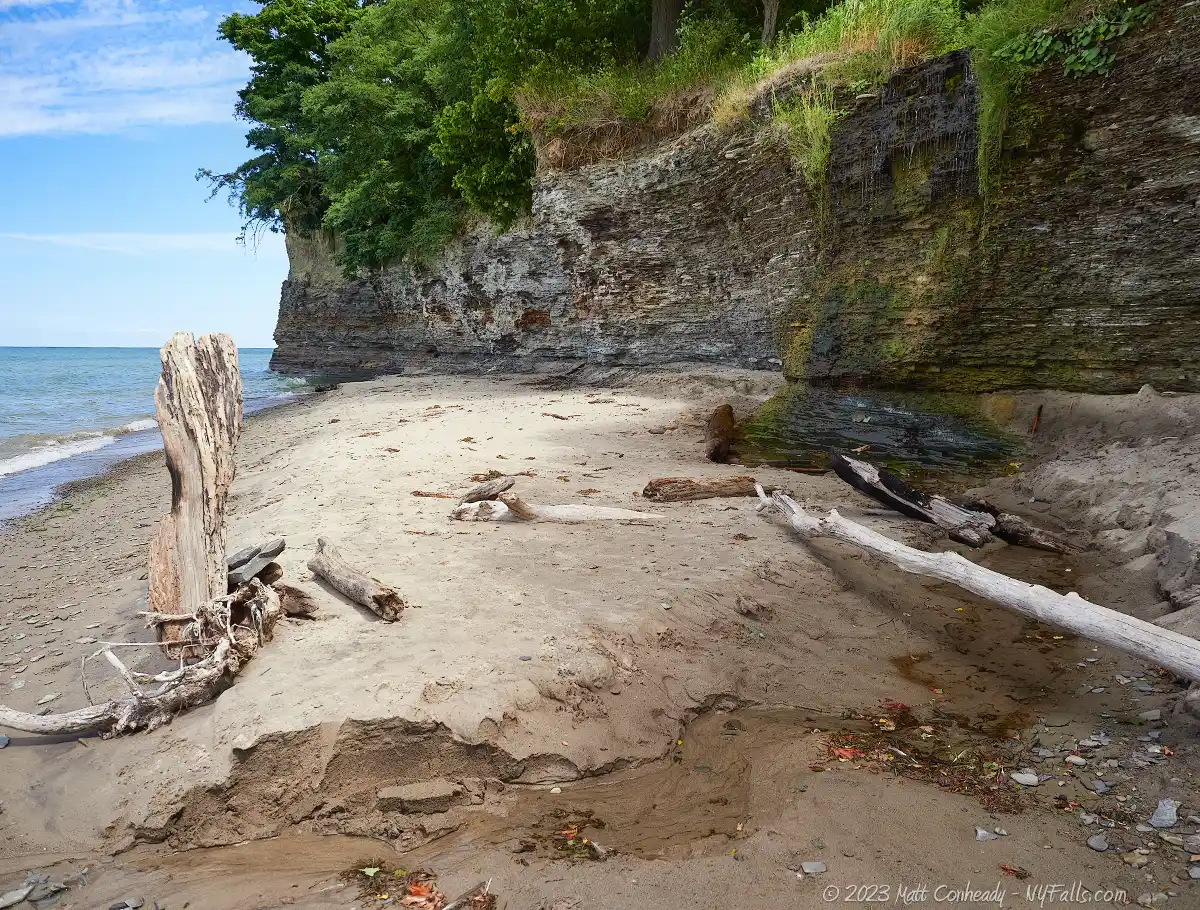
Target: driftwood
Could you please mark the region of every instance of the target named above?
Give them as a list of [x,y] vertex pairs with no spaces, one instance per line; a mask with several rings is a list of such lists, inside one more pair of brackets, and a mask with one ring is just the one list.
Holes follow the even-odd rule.
[[932,496],[909,486],[893,474],[868,463],[848,456],[836,450],[830,450],[830,466],[837,476],[868,496],[900,513],[916,519],[936,524],[946,530],[951,538],[976,548],[992,540],[991,530],[996,520],[990,515],[961,508],[939,496]]
[[671,502],[700,500],[709,498],[755,496],[756,478],[749,476],[736,477],[711,479],[696,479],[684,477],[671,477],[654,479],[649,482],[642,492],[643,497],[656,502]]
[[286,542],[284,538],[278,538],[267,542],[257,547],[253,547],[240,551],[227,561],[228,573],[228,586],[230,590],[235,590],[263,572],[285,548]]
[[452,519],[467,521],[536,521],[568,524],[608,520],[653,520],[664,517],[658,514],[615,508],[579,504],[557,505],[537,505],[528,503],[513,495],[501,495],[498,500],[464,504],[455,508],[451,514]]
[[706,421],[705,432],[705,454],[708,460],[719,463],[726,463],[730,460],[735,423],[735,415],[731,405],[725,404],[716,408]]
[[368,575],[345,560],[337,547],[324,538],[318,538],[316,552],[307,565],[312,572],[326,580],[332,587],[351,600],[367,608],[386,621],[396,621],[407,605],[403,598],[396,590]]
[[463,504],[490,500],[494,500],[501,494],[512,488],[515,482],[515,478],[510,476],[501,476],[479,484],[471,489],[458,500],[459,504]]
[[1043,622],[1058,626],[1166,668],[1188,680],[1200,680],[1200,641],[1084,600],[1073,592],[1062,596],[1044,587],[1025,583],[975,564],[955,552],[927,553],[907,546],[843,517],[835,510],[822,519],[810,515],[790,497],[778,492],[769,497],[760,489],[761,507],[776,510],[803,539],[826,537],[849,543],[886,559],[904,571],[949,582],[997,604]]
[[[224,513],[229,488],[234,476],[234,449],[240,433],[242,417],[242,390],[236,348],[230,336],[219,334],[204,335],[197,341],[188,333],[177,333],[161,350],[162,375],[155,393],[156,413],[172,483],[172,511],[158,520],[151,540],[148,579],[150,610],[166,614],[188,613],[228,593]],[[164,624],[157,628],[168,655],[179,656],[180,625]]]
[[1065,539],[1042,528],[1036,527],[1024,519],[1011,513],[1004,512],[982,498],[965,503],[968,508],[991,515],[995,520],[995,525],[991,530],[993,534],[1008,543],[1063,554],[1077,552],[1077,548]]
[[[162,726],[186,709],[209,702],[222,692],[268,639],[283,612],[276,592],[256,580],[240,592],[200,605],[187,616],[152,612],[145,614],[151,626],[168,625],[179,633],[175,640],[182,646],[207,652],[207,656],[195,663],[153,675],[130,671],[108,648],[98,651],[125,681],[130,695],[101,704],[64,713],[41,716],[15,711],[0,704],[0,726],[34,734],[55,735],[96,733],[106,737]],[[153,690],[143,689],[143,684],[157,684]]]

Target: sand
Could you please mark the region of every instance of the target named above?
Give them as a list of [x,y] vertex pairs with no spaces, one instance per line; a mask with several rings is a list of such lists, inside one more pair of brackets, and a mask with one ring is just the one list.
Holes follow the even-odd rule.
[[[351,384],[250,420],[243,437],[230,511],[230,549],[283,535],[285,576],[321,605],[316,621],[290,621],[224,696],[155,732],[117,739],[55,742],[18,734],[0,755],[0,885],[29,868],[96,869],[62,906],[102,906],[135,890],[172,907],[359,906],[335,873],[376,851],[437,868],[451,894],[489,876],[514,907],[818,906],[824,885],[999,882],[1021,893],[1027,884],[1077,881],[1141,894],[1186,873],[1186,856],[1128,828],[1167,793],[1197,812],[1195,735],[1180,721],[1158,726],[1176,754],[1167,765],[1129,763],[1143,729],[1115,721],[1172,702],[1180,688],[1148,672],[1137,689],[1111,682],[1114,672],[1144,673],[1130,660],[987,606],[949,587],[913,579],[831,543],[805,548],[742,499],[652,505],[638,494],[653,476],[724,477],[747,469],[703,462],[701,417],[717,402],[731,400],[741,414],[776,388],[775,374],[726,371],[621,378],[619,386],[554,389],[519,377],[398,377]],[[3,703],[29,711],[51,693],[56,711],[85,705],[79,661],[102,641],[149,641],[135,614],[145,601],[144,563],[151,521],[168,507],[162,456],[146,456],[72,492],[59,504],[0,531],[0,660],[21,660],[0,674]],[[886,703],[903,702],[965,748],[1051,747],[1057,754],[1020,816],[995,815],[974,796],[907,779],[886,764],[830,759],[829,732],[874,723]],[[648,511],[660,519],[585,526],[450,523],[451,500],[413,493],[459,494],[490,469],[519,474],[515,491],[534,503],[587,503]],[[321,534],[412,602],[398,623],[383,623],[312,578],[304,564]],[[974,556],[1005,572],[1098,599],[1114,591],[1111,557],[1095,551],[1076,561],[999,547]],[[861,513],[870,505],[836,480],[755,467],[753,473],[817,508],[836,506],[885,532],[920,546],[949,546],[921,525]],[[557,810],[593,811],[617,856],[601,864],[511,851]],[[1103,728],[1114,742],[1092,758],[1123,757],[1112,796],[1094,797],[1062,763],[1060,748]],[[1150,842],[1152,865],[1139,872],[1085,847],[1079,807],[1126,813],[1112,841]],[[380,789],[431,779],[456,790],[448,813],[392,812],[376,807]],[[93,699],[119,691],[97,666],[88,673]],[[1132,605],[1156,596],[1136,578],[1122,588]],[[158,666],[156,648],[126,649],[136,666]],[[830,869],[801,880],[790,867],[819,858]],[[975,826],[1007,828],[1010,836],[980,844]],[[1000,863],[1029,869],[1027,882],[1003,875]],[[1055,808],[1054,796],[1078,803],[1070,813]]]

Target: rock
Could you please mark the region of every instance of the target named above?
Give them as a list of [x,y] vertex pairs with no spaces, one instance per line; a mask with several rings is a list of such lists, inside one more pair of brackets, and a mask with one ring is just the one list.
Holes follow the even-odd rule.
[[562,787],[555,787],[550,790],[550,794],[562,794]]
[[1028,769],[1009,774],[1012,781],[1024,787],[1034,787],[1039,785],[1040,780],[1037,774]]
[[37,705],[39,706],[47,704],[61,697],[61,693],[49,693],[38,700]]
[[443,813],[449,810],[459,796],[464,792],[462,787],[443,778],[430,781],[384,788],[377,792],[376,807],[383,812],[398,811],[408,814],[432,814]]
[[5,735],[0,734],[0,750],[8,746],[10,741],[9,738]]
[[1200,865],[1194,865],[1189,868],[1189,878],[1195,880],[1200,880]]
[[1087,760],[1077,755],[1068,755],[1065,760],[1068,764],[1078,767],[1084,766],[1087,764]]
[[1161,709],[1153,709],[1141,712],[1137,715],[1139,719],[1149,722],[1157,721],[1161,720]]
[[1146,865],[1149,861],[1148,856],[1134,851],[1121,854],[1122,861],[1134,868],[1140,868]]
[[1089,775],[1081,775],[1079,778],[1081,784],[1086,788],[1099,795],[1106,793],[1110,789],[1108,785],[1102,781]]
[[4,910],[14,906],[25,901],[28,896],[34,889],[36,885],[31,883],[27,883],[5,893],[0,895],[0,910]]
[[19,690],[25,687],[27,681],[23,680],[13,680],[10,684],[10,689],[13,691]]
[[1177,811],[1181,803],[1173,799],[1165,798],[1160,800],[1156,809],[1149,821],[1150,825],[1156,828],[1169,828],[1175,825],[1178,820]]
[[801,871],[807,875],[815,875],[824,873],[828,870],[825,863],[821,861],[809,861],[801,863]]
[[976,834],[975,839],[978,841],[989,841],[998,839],[999,835],[980,827],[976,827]]
[[1082,810],[1079,815],[1080,823],[1085,826],[1094,824],[1097,820],[1097,816]]
[[1182,847],[1191,854],[1196,854],[1200,853],[1200,834],[1193,834],[1183,838]]
[[[265,544],[254,554],[240,565],[230,570],[228,576],[229,587],[236,587],[244,584],[264,571],[285,548],[286,543],[284,538],[278,538]],[[239,557],[246,551],[242,551],[234,556]]]
[[1159,833],[1160,839],[1166,843],[1179,847],[1182,847],[1183,843],[1183,837],[1163,831]]
[[66,889],[65,885],[59,883],[49,882],[37,884],[27,898],[28,902],[39,902],[51,897]]
[[1097,834],[1087,839],[1087,846],[1092,849],[1098,852],[1104,852],[1108,850],[1109,845],[1104,834]]

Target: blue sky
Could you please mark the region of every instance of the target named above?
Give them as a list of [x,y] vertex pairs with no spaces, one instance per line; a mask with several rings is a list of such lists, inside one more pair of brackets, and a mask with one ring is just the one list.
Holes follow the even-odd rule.
[[217,23],[230,11],[257,9],[257,4],[239,0],[0,0],[0,345],[75,345],[160,346],[174,330],[228,331],[241,346],[270,346],[280,285],[288,270],[281,236],[269,235],[251,252],[234,243],[241,220],[223,200],[206,201],[207,188],[193,179],[198,168],[229,169],[249,156],[244,140],[245,124],[233,118],[234,95],[247,78],[248,60],[216,38]]

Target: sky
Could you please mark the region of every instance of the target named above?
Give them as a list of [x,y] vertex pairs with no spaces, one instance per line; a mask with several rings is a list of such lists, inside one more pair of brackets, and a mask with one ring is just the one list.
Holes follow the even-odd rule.
[[233,118],[236,92],[248,78],[248,59],[217,38],[217,23],[231,11],[255,11],[257,3],[239,0],[0,0],[0,346],[160,346],[174,331],[225,331],[242,347],[271,347],[280,286],[288,269],[281,235],[266,235],[253,250],[235,243],[241,222],[236,210],[222,198],[209,201],[207,186],[194,179],[199,167],[228,170],[250,156],[243,139],[247,124]]

